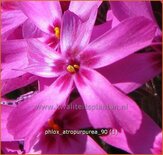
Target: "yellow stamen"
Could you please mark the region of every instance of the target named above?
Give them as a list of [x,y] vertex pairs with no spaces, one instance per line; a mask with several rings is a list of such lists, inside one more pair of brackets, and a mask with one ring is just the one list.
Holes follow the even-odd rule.
[[79,69],[80,68],[79,65],[75,65],[77,64],[73,65],[74,68]]
[[59,27],[55,27],[54,30],[55,35],[59,40],[60,36],[60,28]]
[[67,71],[71,73],[75,73],[76,72],[74,67],[72,65],[68,65],[67,67]]
[[50,127],[55,130],[59,130],[60,129],[59,125],[54,122],[53,120],[49,120],[48,123],[49,127]]

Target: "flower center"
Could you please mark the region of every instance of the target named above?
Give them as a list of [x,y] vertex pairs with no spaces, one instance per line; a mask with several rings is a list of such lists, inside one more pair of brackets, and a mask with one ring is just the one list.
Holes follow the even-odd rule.
[[56,130],[60,130],[61,128],[59,125],[52,120],[49,120],[48,122],[48,126],[53,129]]
[[60,39],[60,29],[57,25],[54,29],[54,32],[57,39]]
[[72,65],[68,65],[66,69],[67,69],[67,71],[71,73],[75,73],[79,70],[80,66],[76,64]]

